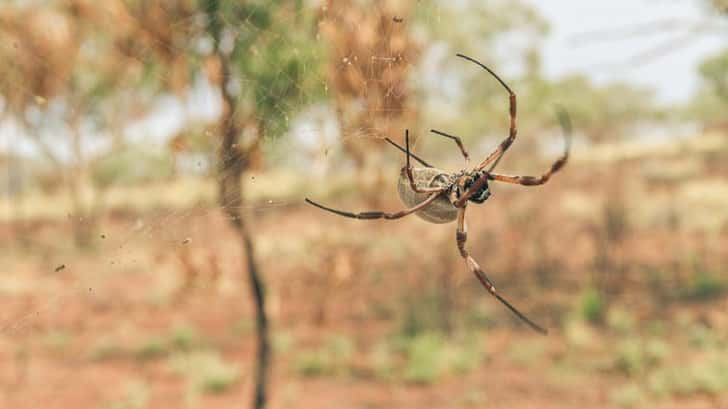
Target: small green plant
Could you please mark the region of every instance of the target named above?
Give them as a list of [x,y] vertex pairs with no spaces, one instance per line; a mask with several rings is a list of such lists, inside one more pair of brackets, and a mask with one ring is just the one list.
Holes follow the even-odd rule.
[[618,348],[615,363],[615,368],[629,376],[632,376],[642,372],[645,367],[645,357],[642,344],[639,339],[629,339],[622,342]]
[[193,327],[185,326],[176,326],[171,332],[169,336],[169,342],[174,348],[187,351],[201,344],[201,338],[197,331]]
[[710,300],[722,295],[728,290],[728,283],[725,281],[720,279],[713,274],[712,273],[703,271],[695,274],[691,280],[685,288],[681,290],[680,294],[681,298],[692,301],[699,301]]
[[385,342],[377,342],[369,355],[369,362],[374,372],[374,376],[379,379],[388,380],[392,379],[395,375],[395,355],[389,343]]
[[443,289],[437,289],[424,294],[420,293],[406,297],[404,308],[404,313],[400,323],[400,334],[406,337],[415,337],[420,334],[447,330],[447,318],[445,315],[446,308],[442,308],[444,301]]
[[165,356],[168,352],[168,344],[165,339],[158,337],[154,337],[147,340],[141,345],[137,348],[135,352],[135,356],[139,359],[143,360],[147,360],[159,358]]
[[353,342],[348,337],[341,335],[333,335],[328,337],[324,345],[318,348],[303,351],[299,353],[295,360],[295,366],[297,371],[304,376],[321,376],[348,373],[350,369],[354,350]]
[[647,364],[650,366],[655,366],[662,363],[667,360],[671,353],[670,346],[665,342],[657,338],[653,338],[648,340],[645,344],[644,348],[644,352],[646,357]]
[[476,336],[468,336],[456,343],[449,342],[446,347],[446,366],[448,371],[460,374],[465,374],[475,369],[485,361],[486,357],[481,345]]
[[696,323],[698,324],[690,325],[688,333],[688,341],[690,346],[699,349],[710,349],[715,347],[718,342],[717,337],[713,330],[707,326],[701,323]]
[[483,304],[477,304],[467,311],[464,318],[465,324],[467,327],[472,329],[489,328],[493,326],[495,322],[491,308]]
[[311,351],[304,351],[298,354],[295,360],[295,367],[297,372],[303,376],[308,377],[312,377],[330,375],[334,372],[329,358],[321,350],[313,350]]
[[429,384],[438,380],[443,371],[442,353],[443,351],[443,339],[439,334],[433,333],[424,333],[414,337],[406,344],[406,357],[407,361],[404,373],[404,379],[411,382],[423,384]]
[[218,353],[209,351],[198,352],[187,355],[179,355],[172,358],[170,365],[173,371],[185,377],[188,382],[188,393],[194,396],[201,393],[206,394],[217,394],[225,392],[234,384],[239,380],[239,370],[235,366],[228,364],[223,361]]
[[581,297],[580,306],[580,315],[585,320],[592,323],[600,323],[603,321],[605,309],[605,305],[603,297],[597,290],[592,288],[587,290]]
[[728,390],[728,358],[719,353],[714,353],[703,356],[686,365],[662,367],[651,373],[648,379],[648,385],[651,392],[659,396],[674,394],[678,395],[705,394],[716,396],[724,395]]
[[102,361],[121,358],[127,355],[128,351],[126,351],[116,343],[109,339],[103,339],[91,347],[89,354],[89,359],[93,361]]

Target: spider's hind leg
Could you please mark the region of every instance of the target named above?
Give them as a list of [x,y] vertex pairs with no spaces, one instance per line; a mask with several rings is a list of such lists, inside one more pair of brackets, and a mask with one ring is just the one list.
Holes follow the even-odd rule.
[[467,239],[467,233],[465,227],[465,208],[460,208],[458,215],[458,225],[456,233],[457,246],[462,257],[470,269],[482,284],[488,291],[492,295],[497,299],[519,318],[533,329],[543,334],[547,334],[547,330],[532,321],[510,303],[497,292],[495,287],[486,274],[475,260],[469,253],[465,247]]

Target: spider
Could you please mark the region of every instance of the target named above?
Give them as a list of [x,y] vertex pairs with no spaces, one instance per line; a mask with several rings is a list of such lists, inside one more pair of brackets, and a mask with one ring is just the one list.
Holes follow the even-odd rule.
[[[561,169],[567,163],[570,146],[571,124],[565,110],[559,110],[558,115],[565,137],[565,151],[542,176],[515,176],[493,173],[494,168],[514,141],[517,133],[516,120],[516,95],[501,78],[481,62],[462,54],[456,55],[479,66],[496,79],[509,94],[509,106],[510,128],[509,134],[494,151],[475,167],[468,169],[470,157],[460,138],[454,135],[432,129],[432,133],[451,139],[455,142],[465,160],[466,169],[452,173],[436,168],[409,151],[409,132],[406,131],[404,148],[388,138],[384,139],[406,155],[406,165],[401,168],[398,184],[399,196],[406,208],[397,212],[370,211],[355,213],[330,208],[305,198],[306,202],[321,209],[344,217],[367,220],[378,219],[398,219],[414,213],[424,220],[433,223],[447,223],[457,220],[456,243],[460,254],[469,268],[490,294],[496,298],[519,318],[533,329],[543,334],[548,333],[545,329],[528,318],[497,292],[493,283],[465,247],[467,236],[465,221],[465,214],[468,203],[482,204],[491,196],[489,182],[494,181],[528,186],[541,185],[547,182],[553,174]],[[420,163],[424,167],[413,167],[410,163],[410,157]]]

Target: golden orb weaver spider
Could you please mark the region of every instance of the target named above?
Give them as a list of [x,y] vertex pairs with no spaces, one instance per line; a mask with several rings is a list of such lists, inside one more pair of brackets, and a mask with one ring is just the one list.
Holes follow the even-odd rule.
[[[376,219],[398,219],[414,213],[426,221],[433,223],[447,223],[457,220],[456,241],[460,254],[469,268],[487,290],[519,318],[533,329],[543,334],[547,333],[546,329],[530,320],[497,292],[493,283],[465,247],[467,236],[465,221],[465,213],[468,202],[480,204],[486,201],[490,196],[489,181],[501,182],[531,186],[544,184],[549,180],[552,174],[560,170],[567,162],[570,148],[571,123],[568,116],[564,110],[559,110],[558,115],[566,140],[564,153],[551,165],[550,169],[540,176],[515,176],[493,173],[493,170],[515,139],[517,134],[516,119],[517,108],[516,95],[501,78],[481,62],[462,54],[456,55],[476,64],[492,75],[505,89],[509,95],[509,106],[510,128],[508,137],[502,141],[496,149],[474,168],[453,173],[438,169],[409,151],[409,131],[406,132],[404,148],[387,138],[385,140],[406,154],[406,165],[401,169],[398,184],[398,191],[401,201],[408,207],[398,212],[371,211],[355,213],[328,208],[305,197],[306,202],[321,209],[344,217],[369,220]],[[459,148],[468,166],[470,157],[459,137],[433,129],[431,132],[453,140]],[[420,163],[424,167],[411,167],[410,157]]]

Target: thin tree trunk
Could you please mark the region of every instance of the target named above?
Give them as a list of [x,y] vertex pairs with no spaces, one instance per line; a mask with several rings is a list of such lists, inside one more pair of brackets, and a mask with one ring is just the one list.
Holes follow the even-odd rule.
[[250,233],[241,212],[242,196],[242,173],[245,163],[245,159],[240,151],[235,147],[238,131],[237,127],[227,122],[220,153],[221,173],[219,181],[219,195],[220,205],[228,217],[230,222],[242,240],[243,247],[248,276],[250,281],[255,308],[257,336],[257,351],[256,382],[254,404],[254,408],[259,409],[265,407],[266,397],[266,389],[270,356],[268,321],[265,310],[265,291],[264,286],[255,257],[254,244]]
[[[219,196],[220,206],[228,217],[230,222],[240,237],[243,245],[244,255],[255,307],[257,338],[257,359],[255,373],[255,382],[254,409],[261,409],[265,407],[267,386],[270,358],[270,349],[268,321],[265,309],[265,287],[255,257],[254,243],[241,212],[241,207],[243,195],[242,188],[242,173],[247,168],[249,150],[244,152],[238,145],[237,141],[240,130],[234,117],[235,99],[226,89],[223,84],[223,96],[227,105],[226,112],[221,119],[223,135],[223,139],[219,153],[220,168],[219,189]],[[228,62],[221,57],[222,70],[224,79],[229,78],[229,69]]]
[[[224,23],[220,15],[220,0],[207,0],[202,4],[208,17],[208,31],[213,38],[219,64],[218,81],[212,81],[219,84],[225,104],[224,112],[220,119],[220,129],[224,137],[219,151],[219,199],[221,207],[242,241],[246,266],[252,292],[255,310],[257,339],[257,356],[255,372],[255,388],[253,405],[254,409],[264,409],[266,402],[268,377],[271,351],[270,346],[268,321],[265,308],[265,287],[255,257],[254,243],[242,214],[241,207],[243,201],[242,174],[249,164],[255,143],[245,150],[239,146],[238,141],[241,129],[236,118],[237,100],[228,87],[232,72],[232,64],[229,53],[222,50],[220,46]],[[257,138],[262,137],[262,132],[258,132]]]

